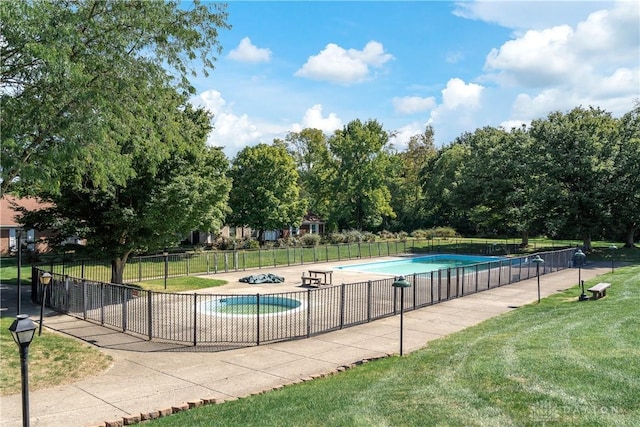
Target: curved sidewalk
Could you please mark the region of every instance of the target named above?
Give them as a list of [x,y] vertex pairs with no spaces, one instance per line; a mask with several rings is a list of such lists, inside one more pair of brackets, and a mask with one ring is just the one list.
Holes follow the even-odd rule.
[[[218,352],[204,352],[192,347],[187,352],[185,348],[146,341],[64,315],[52,315],[45,319],[45,326],[98,345],[114,359],[112,367],[105,372],[72,384],[30,392],[31,427],[104,426],[106,422],[133,420],[141,415],[198,404],[201,400],[220,402],[240,398],[333,373],[367,360],[399,353],[399,315],[305,339]],[[422,348],[429,342],[537,300],[537,282],[534,278],[405,313],[403,345],[405,354]],[[577,286],[578,275],[575,268],[540,276],[541,293],[542,297]],[[21,394],[0,397],[0,427],[21,426]],[[610,271],[606,266],[586,265],[581,272],[582,279],[587,280]]]

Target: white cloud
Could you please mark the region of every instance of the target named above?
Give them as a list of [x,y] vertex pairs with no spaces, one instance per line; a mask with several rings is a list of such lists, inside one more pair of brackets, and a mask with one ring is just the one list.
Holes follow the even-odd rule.
[[531,30],[505,43],[498,49],[493,49],[486,58],[485,70],[494,74],[484,76],[483,80],[493,80],[503,87],[509,86],[517,88],[519,92],[512,103],[510,120],[526,122],[547,115],[551,111],[566,110],[579,106],[598,106],[615,114],[621,114],[629,110],[632,100],[640,96],[640,71],[639,62],[640,41],[638,35],[638,17],[640,13],[640,2],[618,2],[609,10],[594,11],[573,27],[566,25],[540,30]]
[[291,130],[294,132],[299,132],[306,128],[312,128],[321,130],[326,134],[332,134],[334,131],[343,127],[342,120],[334,113],[330,113],[326,118],[322,116],[322,105],[316,104],[305,112],[303,119],[301,124],[296,123],[292,125]]
[[451,110],[458,109],[460,106],[463,109],[474,109],[479,106],[481,94],[484,88],[480,85],[472,83],[466,83],[462,80],[458,78],[453,78],[448,81],[446,88],[442,90],[442,99],[443,101],[441,107]]
[[309,78],[315,80],[328,81],[343,84],[349,84],[362,82],[370,78],[370,67],[379,68],[394,57],[384,52],[384,48],[381,43],[374,41],[369,41],[362,51],[354,49],[347,50],[333,43],[327,44],[325,48],[319,54],[309,57],[307,61],[300,69],[295,72],[294,76]]
[[415,122],[412,122],[397,129],[392,132],[392,136],[389,138],[389,142],[393,145],[396,150],[402,151],[406,149],[408,145],[410,138],[416,135],[424,133],[425,127],[419,123]]
[[214,115],[212,122],[213,128],[208,137],[207,144],[213,146],[224,147],[225,154],[230,158],[234,157],[237,152],[248,145],[254,145],[260,142],[263,135],[258,129],[256,125],[251,122],[247,114],[238,115],[234,114],[223,98],[219,91],[210,90],[202,93],[191,100],[193,104],[206,109]]
[[442,97],[442,103],[432,110],[426,125],[433,126],[436,138],[441,141],[449,141],[454,137],[460,134],[460,129],[464,129],[468,131],[472,131],[478,127],[486,125],[481,117],[484,112],[480,107],[485,88],[481,85],[473,83],[466,83],[462,80],[458,78],[452,78],[447,83],[446,87],[441,91]]
[[457,2],[453,14],[463,18],[494,23],[507,28],[516,29],[543,29],[565,24],[574,25],[591,12],[611,7],[612,1],[544,1],[508,1],[479,0],[475,1],[463,1]]
[[533,87],[559,83],[563,81],[567,75],[575,71],[576,61],[569,47],[569,41],[573,34],[572,28],[566,26],[560,26],[540,31],[527,31],[523,37],[506,42],[498,49],[492,49],[486,59],[485,70],[490,71],[498,70],[499,74],[496,80],[505,85],[521,85]]
[[392,101],[395,111],[402,114],[412,114],[414,113],[428,111],[436,106],[436,102],[434,97],[429,97],[425,98],[414,96],[410,96],[406,97],[394,97]]
[[235,60],[245,62],[267,62],[270,60],[272,52],[267,48],[259,48],[253,45],[249,37],[244,37],[236,48],[232,49],[228,55],[229,58]]

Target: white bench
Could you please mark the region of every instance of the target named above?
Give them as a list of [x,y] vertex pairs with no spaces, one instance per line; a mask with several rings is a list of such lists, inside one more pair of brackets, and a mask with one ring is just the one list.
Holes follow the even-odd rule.
[[592,299],[596,300],[598,299],[606,296],[607,289],[611,286],[611,284],[602,282],[588,289],[587,290],[593,294]]

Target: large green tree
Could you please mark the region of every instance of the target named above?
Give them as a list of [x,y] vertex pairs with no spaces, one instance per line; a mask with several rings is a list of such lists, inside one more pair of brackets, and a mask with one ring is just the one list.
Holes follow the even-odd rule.
[[230,224],[236,226],[247,226],[259,232],[258,238],[259,242],[264,242],[264,231],[284,229],[291,226],[298,227],[301,223],[307,208],[306,201],[300,198],[299,178],[294,160],[283,143],[277,141],[273,145],[261,144],[243,148],[233,161],[229,176],[234,180],[229,199],[229,205],[232,211],[228,218]]
[[518,128],[508,131],[501,128],[485,127],[470,134],[463,140],[468,146],[469,157],[466,161],[464,178],[454,191],[459,193],[458,199],[468,212],[470,221],[475,225],[477,234],[484,235],[495,233],[502,235],[511,235],[516,232],[521,235],[523,245],[528,245],[528,232],[536,217],[536,210],[534,206],[534,195],[537,190],[535,180],[535,170],[531,161],[534,147],[526,129]]
[[434,144],[434,134],[432,126],[427,126],[422,134],[413,135],[410,139],[406,150],[395,153],[391,156],[392,171],[389,176],[387,184],[392,195],[391,206],[397,217],[394,222],[395,226],[388,227],[397,230],[413,230],[424,227],[427,214],[425,210],[424,195],[421,180],[421,171],[426,164],[438,154]]
[[474,232],[469,221],[469,215],[466,201],[458,189],[464,182],[466,166],[470,157],[470,147],[463,142],[471,134],[466,134],[457,138],[454,142],[439,149],[436,156],[428,160],[421,170],[420,179],[424,193],[424,211],[427,215],[426,226],[445,226],[452,227],[464,234],[470,234]]
[[[53,202],[53,207],[39,212],[25,215],[23,221],[29,228],[47,229],[52,228],[60,230],[60,240],[71,235],[86,239],[86,250],[99,257],[112,260],[112,283],[122,283],[124,269],[129,255],[136,251],[154,251],[178,242],[191,230],[216,231],[222,226],[226,212],[230,181],[226,176],[228,161],[219,148],[206,147],[206,136],[210,129],[210,118],[204,110],[196,109],[185,103],[185,97],[171,88],[157,88],[153,90],[157,104],[155,110],[147,112],[147,121],[154,126],[113,140],[119,151],[119,156],[128,158],[135,172],[122,184],[114,182],[102,185],[93,180],[93,174],[72,164],[61,169],[62,180],[58,191],[45,195],[45,200]],[[63,179],[67,177],[81,176],[83,180]],[[147,139],[149,133],[157,134],[155,138]],[[150,146],[150,142],[159,143],[157,147]]]
[[[218,29],[228,28],[225,4],[210,2],[202,4],[160,0],[23,0],[2,2],[0,9],[1,34],[0,39],[1,162],[1,193],[8,191],[36,194],[41,191],[56,192],[61,184],[63,169],[67,180],[78,181],[89,177],[96,187],[107,187],[112,183],[123,185],[136,172],[132,160],[120,154],[120,141],[128,135],[142,136],[145,130],[153,127],[146,114],[156,100],[148,95],[149,87],[170,85],[188,93],[193,91],[188,79],[194,72],[211,70],[221,47],[218,42]],[[154,149],[160,144],[150,135],[145,136]],[[68,176],[70,169],[76,176]]]
[[332,219],[343,229],[371,230],[381,226],[384,217],[396,217],[390,205],[391,195],[386,183],[390,171],[389,135],[377,120],[369,120],[363,124],[359,119],[349,122],[342,130],[336,131],[329,139],[329,146],[332,157],[333,179],[329,184],[334,197],[331,215]]
[[593,233],[599,233],[607,224],[607,210],[604,203],[607,199],[607,184],[612,173],[613,161],[612,155],[616,145],[618,128],[616,121],[609,112],[593,107],[585,108],[577,107],[567,113],[553,112],[547,118],[535,120],[531,123],[530,133],[535,141],[535,151],[531,154],[538,157],[537,170],[540,175],[536,196],[537,202],[544,212],[545,226],[552,236],[581,236],[585,249],[590,250]]
[[609,196],[610,220],[611,225],[616,226],[621,229],[626,247],[634,247],[634,238],[640,226],[640,101],[637,101],[634,109],[623,116],[619,121],[618,143],[613,154],[613,172],[607,190]]
[[300,179],[300,197],[307,200],[309,210],[325,219],[329,219],[333,197],[331,190],[327,184],[333,180],[332,175],[335,171],[330,167],[330,155],[327,138],[322,131],[318,129],[306,128],[299,132],[291,132],[286,135],[285,142],[289,151],[293,157],[297,167]]

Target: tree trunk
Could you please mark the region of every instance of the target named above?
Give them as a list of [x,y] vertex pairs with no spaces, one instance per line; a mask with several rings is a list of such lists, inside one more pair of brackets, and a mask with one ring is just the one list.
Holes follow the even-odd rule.
[[627,248],[631,248],[635,247],[634,242],[634,235],[638,228],[637,224],[632,224],[634,225],[628,225],[626,228],[625,238],[625,242],[624,247]]
[[521,247],[525,248],[529,246],[528,240],[529,242],[528,230],[523,230],[521,234]]
[[583,250],[586,252],[591,251],[592,247],[591,237],[591,233],[590,232],[586,232],[583,237]]
[[130,252],[128,252],[119,257],[117,257],[111,261],[111,283],[118,284],[123,284],[123,275],[127,260]]

